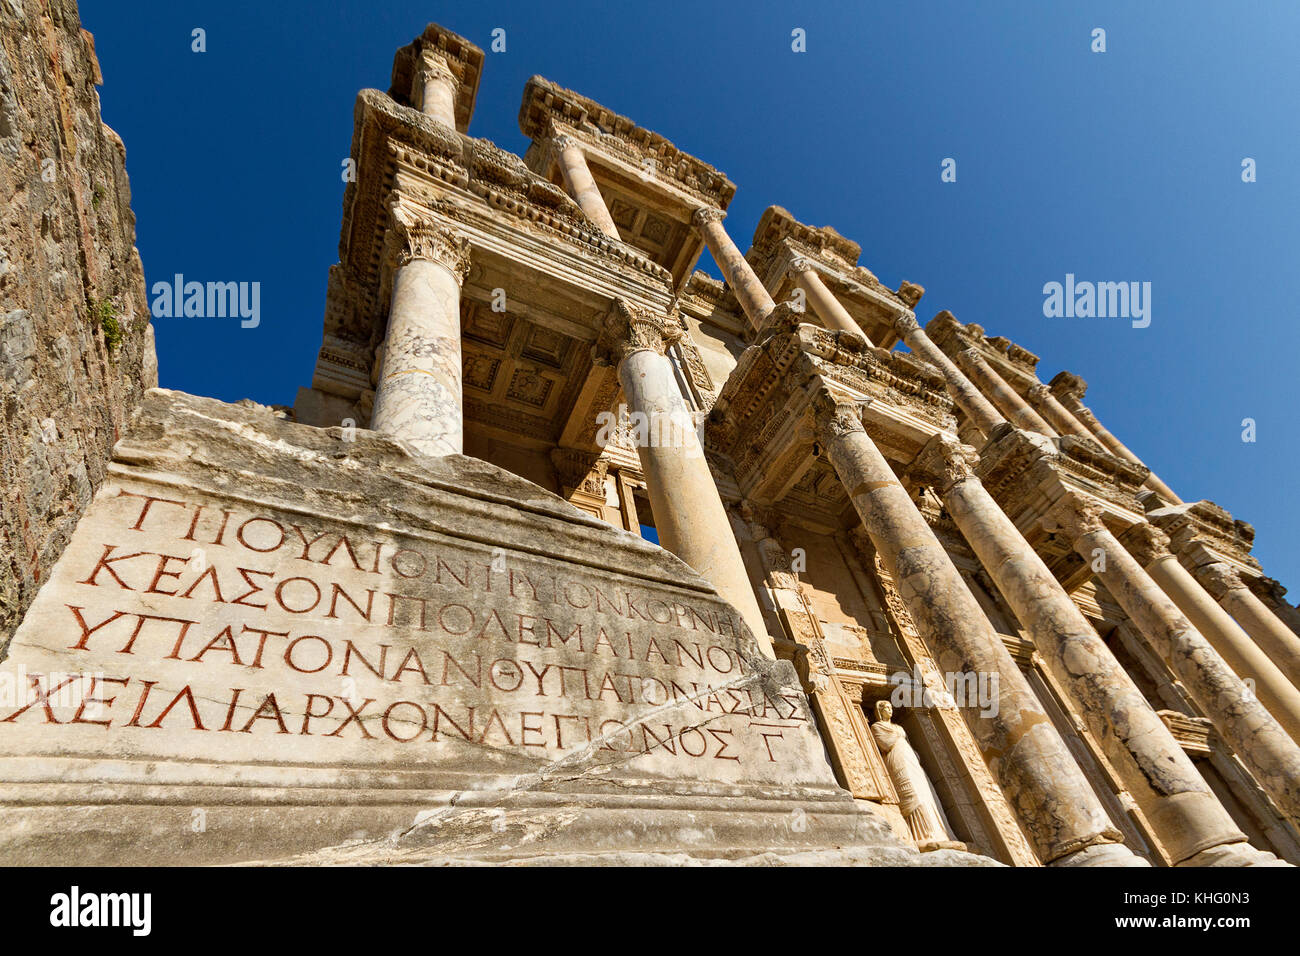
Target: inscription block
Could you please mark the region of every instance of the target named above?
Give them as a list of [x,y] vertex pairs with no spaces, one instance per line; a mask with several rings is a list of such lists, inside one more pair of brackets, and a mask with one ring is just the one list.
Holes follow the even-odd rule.
[[148,394],[103,486],[15,638],[0,677],[0,855],[14,862],[274,859],[353,839],[464,840],[466,830],[420,824],[477,808],[471,843],[501,853],[542,834],[568,848],[709,846],[828,845],[879,825],[837,788],[791,665],[763,658],[735,611],[701,578],[668,553],[580,512],[529,482],[470,458],[427,459],[376,433],[313,429],[279,421],[267,410],[158,391]]

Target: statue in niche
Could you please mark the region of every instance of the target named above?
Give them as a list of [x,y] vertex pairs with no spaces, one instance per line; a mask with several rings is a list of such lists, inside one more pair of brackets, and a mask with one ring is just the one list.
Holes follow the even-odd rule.
[[941,818],[941,814],[928,780],[903,728],[892,722],[893,708],[888,700],[880,700],[875,705],[876,718],[870,729],[882,755],[899,797],[901,811],[906,821],[913,840],[923,850],[965,847],[961,844],[950,840]]

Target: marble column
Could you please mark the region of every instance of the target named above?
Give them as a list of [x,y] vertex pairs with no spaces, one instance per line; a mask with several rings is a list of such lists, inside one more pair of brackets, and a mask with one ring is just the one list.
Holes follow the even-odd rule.
[[452,128],[456,129],[455,105],[459,84],[459,79],[445,58],[432,50],[423,50],[416,66],[412,95],[412,100],[425,115]]
[[608,237],[617,240],[621,239],[617,228],[588,166],[581,143],[571,136],[559,135],[552,138],[551,143],[567,189],[587,217]]
[[1071,414],[1060,402],[1047,386],[1039,382],[1029,387],[1027,395],[1051,426],[1061,435],[1072,435],[1096,442],[1097,440],[1090,431]]
[[[1050,388],[1057,396],[1062,405],[1110,452],[1140,467],[1147,467],[1138,457],[1103,426],[1089,408],[1083,404],[1082,399],[1086,385],[1081,378],[1067,372],[1062,372],[1053,378]],[[1144,485],[1172,504],[1183,504],[1182,500],[1153,472],[1148,469],[1149,473]]]
[[756,328],[760,327],[775,307],[775,303],[745,257],[731,239],[722,224],[725,213],[714,207],[701,207],[692,215],[694,223],[752,325]]
[[1286,676],[1294,683],[1300,683],[1300,637],[1282,622],[1226,563],[1218,562],[1197,567],[1194,574],[1227,613],[1231,615]]
[[444,226],[427,219],[414,219],[395,211],[390,236],[396,251],[388,325],[369,427],[405,440],[430,457],[461,453],[463,448],[462,373],[460,322],[460,290],[470,264],[469,242]]
[[912,464],[912,475],[938,492],[949,514],[1031,638],[1044,663],[1067,692],[1103,750],[1122,773],[1125,783],[1175,864],[1225,863],[1225,855],[1242,864],[1276,859],[1251,847],[1177,741],[1058,581],[972,471],[977,459],[974,450],[940,433],[930,440]]
[[980,391],[953,362],[928,336],[911,311],[900,314],[894,321],[894,330],[915,355],[938,368],[943,375],[949,391],[957,405],[976,428],[987,438],[995,427],[1006,420]]
[[695,421],[681,394],[665,350],[682,337],[682,330],[675,318],[663,316],[618,299],[597,342],[597,355],[615,365],[631,414],[641,422],[636,441],[660,545],[682,559],[717,589],[718,593],[736,609],[767,656],[774,657],[770,638],[740,551],[697,434]]
[[1083,559],[1095,568],[1104,585],[1226,741],[1288,817],[1300,822],[1300,748],[1205,638],[1103,524],[1099,505],[1076,494],[1065,495],[1043,519],[1046,529],[1063,533]]
[[824,326],[831,331],[849,331],[857,333],[870,342],[857,323],[824,283],[810,259],[803,257],[798,257],[792,260],[790,268],[798,287],[804,291],[813,311],[822,321]]
[[822,384],[814,402],[818,441],[838,474],[884,566],[898,583],[900,593],[929,650],[947,674],[976,674],[997,681],[998,699],[991,713],[967,706],[963,711],[985,759],[1019,817],[1042,862],[1055,865],[1146,865],[1119,842],[1121,837],[1028,684],[945,551],[889,465],[863,428],[859,406],[836,402]]
[[1057,432],[1029,406],[1001,375],[989,365],[976,348],[969,348],[956,355],[957,364],[1014,426],[1052,437],[1057,437]]
[[1300,741],[1300,692],[1277,666],[1231,616],[1169,551],[1167,536],[1145,522],[1124,538],[1124,543],[1131,554],[1198,631],[1204,636],[1238,676],[1253,681],[1256,694],[1269,712],[1295,741]]

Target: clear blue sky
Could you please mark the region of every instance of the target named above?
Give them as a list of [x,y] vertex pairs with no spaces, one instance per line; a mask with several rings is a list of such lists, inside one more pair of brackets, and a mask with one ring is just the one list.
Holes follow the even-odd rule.
[[[780,203],[805,222],[831,225],[863,246],[863,263],[892,286],[904,278],[926,286],[921,319],[944,307],[1039,354],[1042,380],[1067,367],[1088,380],[1090,408],[1185,499],[1210,498],[1258,528],[1256,556],[1300,600],[1297,391],[1300,198],[1300,3],[845,2],[841,4],[653,2],[400,2],[134,3],[82,0],[83,25],[95,34],[103,72],[102,115],[125,139],[141,253],[149,285],[179,272],[194,280],[260,281],[262,322],[256,330],[229,319],[159,319],[156,324],[162,385],[224,399],[291,404],[298,386],[309,384],[321,328],[327,267],[336,261],[343,187],[339,163],[349,154],[354,98],[361,87],[388,88],[393,53],[434,20],[488,48],[493,27],[507,30],[507,52],[488,55],[471,132],[520,153],[526,147],[516,119],[524,82],[535,72],[596,99],[725,171],[739,187],[726,224],[744,249],[765,206]],[[1122,319],[1044,318],[1043,285],[1070,272],[1083,280],[1152,282],[1152,325],[1138,330]],[[940,182],[940,162],[957,159],[957,183]],[[1107,53],[1091,53],[1091,30],[1106,29]],[[207,53],[190,52],[194,27],[206,29]],[[1244,157],[1256,159],[1258,182],[1240,181]],[[791,52],[791,30],[806,30],[807,53]],[[1257,442],[1241,441],[1243,418],[1257,421]]]

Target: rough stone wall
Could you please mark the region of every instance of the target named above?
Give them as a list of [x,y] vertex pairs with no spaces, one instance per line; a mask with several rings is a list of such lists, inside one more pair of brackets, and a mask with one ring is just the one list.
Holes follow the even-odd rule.
[[156,383],[156,367],[142,266],[136,249],[123,142],[101,120],[96,84],[102,81],[91,35],[82,29],[73,0],[0,0],[0,660],[22,615],[65,546],[78,519],[102,480],[113,444],[143,389]]

